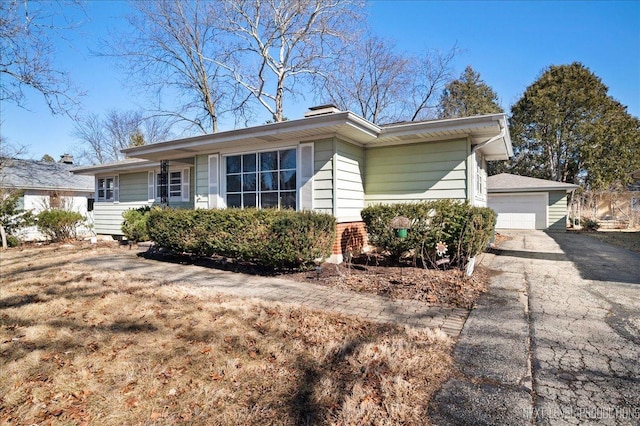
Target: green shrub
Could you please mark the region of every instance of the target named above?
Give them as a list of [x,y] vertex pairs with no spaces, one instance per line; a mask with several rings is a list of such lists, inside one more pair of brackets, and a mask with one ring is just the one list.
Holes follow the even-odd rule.
[[21,240],[17,237],[13,235],[8,235],[6,236],[7,246],[10,247],[17,247],[21,245],[22,244]]
[[55,209],[51,209],[49,210],[44,210],[37,215],[37,226],[39,230],[53,241],[61,241],[70,239],[76,237],[76,227],[82,222],[83,217],[80,213],[71,211]]
[[584,217],[581,219],[582,229],[590,231],[595,231],[599,229],[600,225],[597,220],[595,220],[588,218]]
[[[370,206],[362,210],[361,214],[366,226],[370,244],[398,259],[405,253],[410,252],[432,263],[440,257],[436,252],[436,245],[440,242],[447,244],[447,251],[451,264],[464,267],[470,258],[474,257],[486,247],[494,232],[496,214],[490,208],[473,207],[468,204],[452,200],[439,200],[419,203],[406,203]],[[395,231],[390,225],[391,221],[398,216],[408,217],[411,224],[406,238],[401,239],[396,236]]]
[[147,241],[150,239],[147,229],[147,222],[151,208],[149,206],[146,206],[135,209],[129,209],[122,214],[124,220],[122,224],[121,229],[127,239],[134,242]]
[[330,255],[335,235],[335,219],[331,215],[309,212],[280,211],[271,209],[258,210],[254,209],[194,210],[167,209],[150,211],[148,222],[149,237],[159,246],[173,251],[190,253],[201,256],[219,255],[242,261],[250,261],[266,266],[277,268],[298,268],[310,266],[316,258],[324,258]]

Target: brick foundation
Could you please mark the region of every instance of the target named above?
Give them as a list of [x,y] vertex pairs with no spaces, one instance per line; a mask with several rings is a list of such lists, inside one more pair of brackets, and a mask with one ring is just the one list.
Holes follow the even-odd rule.
[[368,244],[365,223],[360,221],[361,222],[352,222],[338,223],[336,230],[336,238],[334,242],[332,253],[335,255],[342,255],[346,253],[349,248],[353,254],[360,253]]

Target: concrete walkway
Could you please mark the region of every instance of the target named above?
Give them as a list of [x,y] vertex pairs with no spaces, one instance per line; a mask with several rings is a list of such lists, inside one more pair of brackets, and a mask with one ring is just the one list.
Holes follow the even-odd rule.
[[383,297],[326,287],[305,282],[298,282],[281,278],[242,274],[199,266],[173,263],[147,259],[138,255],[138,251],[123,249],[107,256],[85,258],[77,262],[100,268],[127,272],[148,279],[153,279],[167,284],[181,283],[212,288],[221,293],[237,296],[300,305],[313,309],[330,311],[348,315],[355,315],[377,322],[395,322],[406,326],[438,328],[455,339],[460,333],[469,312],[465,309],[444,307],[413,300],[393,300]]
[[492,280],[489,292],[483,295],[469,317],[455,349],[455,356],[461,374],[447,382],[432,403],[432,421],[439,425],[574,425],[581,424],[640,425],[640,255],[602,243],[586,235],[567,233],[544,233],[540,231],[508,232],[513,239],[505,242],[498,254],[488,256],[488,266],[499,272]]

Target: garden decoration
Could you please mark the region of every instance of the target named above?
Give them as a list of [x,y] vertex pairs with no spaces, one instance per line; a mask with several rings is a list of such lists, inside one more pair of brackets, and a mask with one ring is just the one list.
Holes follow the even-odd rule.
[[407,237],[407,232],[411,227],[411,221],[409,218],[402,216],[398,216],[392,219],[390,223],[390,227],[395,230],[395,234],[397,238],[403,239]]
[[436,253],[439,259],[437,260],[436,261],[436,265],[439,266],[448,264],[450,261],[450,257],[446,255],[448,251],[448,247],[446,243],[441,241],[439,241],[436,245]]

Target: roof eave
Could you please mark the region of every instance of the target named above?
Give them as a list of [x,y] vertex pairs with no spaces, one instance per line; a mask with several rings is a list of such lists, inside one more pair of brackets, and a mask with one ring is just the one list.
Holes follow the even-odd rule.
[[[212,149],[216,146],[252,139],[261,139],[267,141],[271,138],[281,137],[277,140],[285,140],[288,134],[310,130],[319,136],[327,135],[327,128],[341,126],[343,131],[354,130],[357,134],[355,141],[359,143],[365,143],[369,140],[376,138],[380,132],[380,128],[374,124],[352,113],[347,111],[270,124],[227,131],[188,138],[123,149],[122,153],[130,157],[158,160],[158,156],[164,154],[174,157],[193,155],[193,152],[204,145]],[[351,134],[350,139],[354,139]]]
[[538,192],[559,191],[563,191],[570,192],[578,189],[578,185],[574,185],[568,184],[570,186],[554,187],[532,187],[510,188],[488,188],[487,191],[489,193],[502,193],[525,192]]
[[141,161],[129,162],[121,162],[97,165],[75,168],[71,170],[72,173],[82,175],[94,175],[106,173],[113,173],[129,171],[143,170],[151,168],[159,167],[159,163],[145,160],[139,160]]

